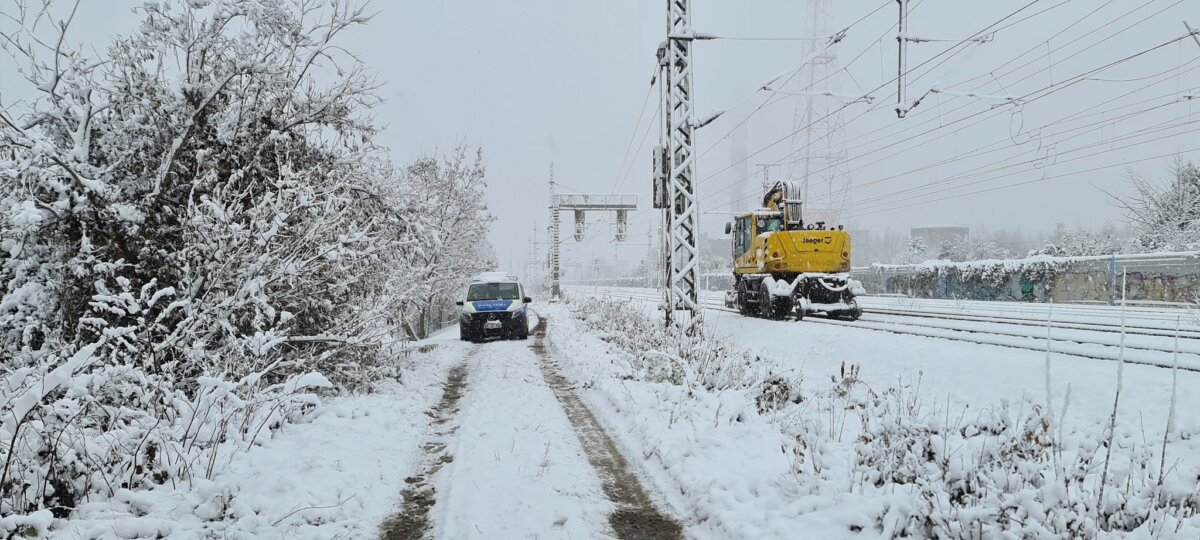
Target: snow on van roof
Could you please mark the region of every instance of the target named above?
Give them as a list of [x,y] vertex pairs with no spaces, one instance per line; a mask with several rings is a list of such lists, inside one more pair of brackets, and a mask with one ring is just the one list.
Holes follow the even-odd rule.
[[510,274],[503,272],[484,272],[473,277],[471,282],[487,282],[491,283],[498,282],[514,282],[518,281],[516,277]]

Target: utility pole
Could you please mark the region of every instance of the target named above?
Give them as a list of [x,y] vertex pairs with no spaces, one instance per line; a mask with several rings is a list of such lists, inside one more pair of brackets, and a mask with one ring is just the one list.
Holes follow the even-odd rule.
[[551,202],[551,223],[550,258],[551,299],[556,300],[561,298],[560,278],[560,212],[559,207],[556,202],[553,161],[551,162],[549,170]]
[[762,189],[759,198],[769,190],[771,186],[770,181],[770,176],[769,171],[771,167],[780,167],[784,164],[776,163],[759,163],[755,165],[762,169]]
[[907,28],[908,0],[897,0],[899,7],[899,16],[897,42],[898,44],[898,66],[897,89],[897,104],[896,111],[898,118],[904,118],[907,111],[905,92],[906,87],[907,59],[907,45],[908,41]]
[[697,249],[698,219],[694,186],[694,138],[696,123],[693,112],[691,49],[695,35],[690,22],[690,0],[668,0],[667,39],[658,52],[663,87],[662,128],[665,155],[660,159],[666,175],[656,174],[656,195],[655,208],[665,208],[667,231],[666,261],[667,271],[664,311],[667,324],[675,324],[689,333],[700,332],[697,283],[698,273],[698,253]]
[[526,260],[524,274],[524,279],[527,285],[540,282],[535,278],[539,264],[538,260],[536,243],[537,229],[536,221],[532,227],[527,248]]
[[[839,222],[843,208],[838,208],[834,201],[834,184],[842,181],[844,174],[845,149],[843,145],[844,119],[840,108],[834,105],[827,94],[837,91],[840,69],[836,48],[840,34],[834,34],[827,43],[815,40],[805,42],[802,51],[803,58],[809,58],[805,77],[799,79],[799,91],[806,96],[795,109],[793,145],[802,144],[802,188],[801,199],[804,205],[805,221]],[[814,36],[828,35],[831,25],[831,0],[808,0],[809,33]],[[828,199],[826,206],[821,209],[812,204],[811,186],[814,181],[826,188]],[[795,179],[796,174],[788,174]]]

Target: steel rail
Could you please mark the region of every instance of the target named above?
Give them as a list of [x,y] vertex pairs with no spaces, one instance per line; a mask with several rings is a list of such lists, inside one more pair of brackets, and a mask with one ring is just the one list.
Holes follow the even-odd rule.
[[[916,336],[1042,352],[1046,350],[1045,338],[1031,338],[1028,344],[1008,340],[1014,335],[976,329],[959,329],[941,328],[897,322],[884,322],[867,320],[845,321],[815,317],[805,317],[804,322],[835,325],[844,327]],[[1107,361],[1120,361],[1120,352],[1108,350],[1086,350],[1080,347],[1092,346],[1113,349],[1118,347],[1107,344],[1058,338],[1051,341],[1050,352],[1068,356]],[[1166,348],[1134,347],[1126,344],[1125,363],[1170,369],[1173,364],[1169,361],[1160,361],[1145,357],[1144,353],[1172,354],[1174,350]],[[584,290],[586,294],[655,302],[661,301],[655,294],[637,291]],[[703,309],[739,313],[736,309],[726,307],[721,303],[702,298],[700,304]],[[1200,372],[1200,363],[1180,362],[1179,370]],[[1180,352],[1180,357],[1197,358],[1198,355]],[[970,338],[966,334],[974,334]]]

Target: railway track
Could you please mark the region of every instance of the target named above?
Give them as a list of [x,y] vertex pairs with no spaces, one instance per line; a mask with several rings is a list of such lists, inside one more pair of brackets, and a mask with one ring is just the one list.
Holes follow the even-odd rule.
[[[940,311],[932,313],[868,307],[862,318],[853,322],[807,316],[802,324],[814,323],[885,332],[1036,351],[1046,351],[1046,320],[1011,316],[981,315]],[[1052,353],[1098,360],[1117,361],[1123,356],[1126,363],[1171,368],[1174,363],[1174,331],[1155,326],[1127,324],[1123,348],[1119,324],[1055,320],[1050,331],[1050,349]],[[1180,370],[1200,372],[1200,331],[1190,330],[1180,332],[1178,357]],[[654,291],[630,289],[579,288],[582,293],[644,301],[657,302],[662,299]],[[703,309],[736,313],[736,309],[727,308],[721,300],[709,294],[700,296]],[[776,321],[781,324],[798,324],[794,321]]]
[[[935,311],[902,310],[871,307],[869,313],[874,314],[892,315],[923,318],[982,322],[1006,325],[1027,326],[1034,322],[1039,322],[1044,325],[1045,319],[1037,321],[1031,317],[1027,318],[992,315],[980,315]],[[1118,323],[1105,323],[1061,321],[1056,317],[1053,323],[1054,329],[1066,329],[1105,332],[1120,332],[1122,326]],[[1174,337],[1174,330],[1155,327],[1131,325],[1126,324],[1126,333],[1132,335],[1140,335],[1170,338]],[[1200,339],[1200,331],[1194,330],[1180,330],[1181,339]]]

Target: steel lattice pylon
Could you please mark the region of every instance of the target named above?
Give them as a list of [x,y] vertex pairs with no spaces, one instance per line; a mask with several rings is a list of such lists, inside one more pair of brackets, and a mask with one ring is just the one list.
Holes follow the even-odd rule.
[[549,167],[551,199],[551,233],[549,257],[551,289],[551,295],[552,299],[556,299],[561,298],[560,271],[560,209],[555,203],[554,168],[552,162]]
[[[828,223],[839,223],[845,206],[849,186],[844,184],[845,168],[842,164],[846,159],[843,130],[844,118],[840,107],[830,101],[830,97],[817,95],[821,92],[838,89],[840,68],[835,46],[814,40],[804,43],[801,55],[809,60],[803,77],[797,78],[797,90],[808,95],[798,103],[795,112],[792,141],[793,149],[802,144],[803,154],[799,160],[791,162],[789,177],[803,180],[803,198],[805,205],[805,221],[824,221]],[[830,35],[831,0],[808,0],[809,31],[812,36]],[[813,204],[812,186],[820,186],[826,199],[823,207]],[[842,193],[842,200],[838,201],[834,191]],[[795,165],[801,165],[801,170],[796,175]]]
[[693,115],[691,50],[694,37],[690,21],[690,0],[668,0],[668,22],[666,48],[659,51],[663,89],[663,130],[666,158],[663,165],[666,169],[665,190],[667,236],[666,257],[667,282],[665,289],[665,313],[668,324],[675,324],[693,333],[700,330],[700,312],[698,306],[698,253],[697,249],[698,217],[694,188],[695,172],[694,136],[696,127]]

